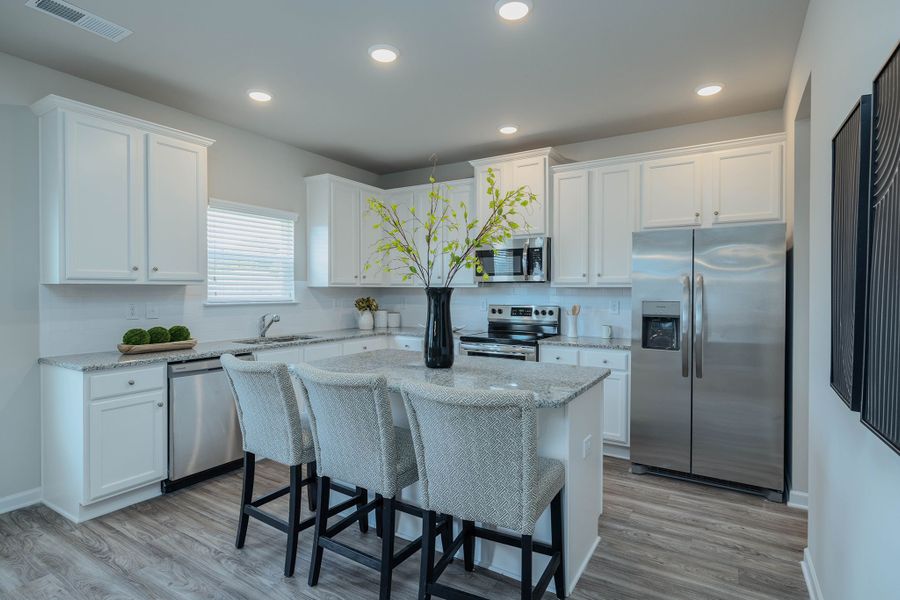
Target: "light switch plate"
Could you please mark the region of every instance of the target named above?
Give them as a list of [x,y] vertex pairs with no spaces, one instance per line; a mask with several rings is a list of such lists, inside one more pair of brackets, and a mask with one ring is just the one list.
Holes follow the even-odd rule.
[[126,309],[125,318],[128,320],[138,320],[139,318],[137,308],[137,303],[129,303],[126,305]]
[[610,300],[609,307],[609,313],[615,315],[619,314],[620,310],[620,300]]
[[147,302],[146,305],[146,319],[159,319],[159,313],[158,306],[154,303]]

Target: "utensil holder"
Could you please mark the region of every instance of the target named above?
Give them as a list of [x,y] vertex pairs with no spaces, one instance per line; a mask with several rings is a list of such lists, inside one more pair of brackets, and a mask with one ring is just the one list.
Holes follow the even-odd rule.
[[566,314],[564,316],[564,335],[567,337],[578,337],[578,329],[577,325],[578,321],[578,315]]

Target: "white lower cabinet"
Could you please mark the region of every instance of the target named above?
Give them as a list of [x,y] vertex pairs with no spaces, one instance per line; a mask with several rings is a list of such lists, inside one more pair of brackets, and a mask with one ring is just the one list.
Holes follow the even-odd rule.
[[43,364],[41,368],[42,386],[42,442],[43,500],[45,504],[75,522],[84,521],[160,494],[159,482],[166,478],[168,438],[167,419],[167,381],[165,365],[83,372]]
[[597,349],[540,345],[540,362],[606,368],[611,370],[610,375],[603,380],[604,426],[603,438],[604,444],[612,444],[627,447],[630,443],[630,369],[629,365],[630,353],[624,350]]
[[254,360],[262,362],[273,362],[289,364],[295,364],[303,361],[304,355],[303,348],[298,346],[288,347],[257,351],[253,353]]
[[424,351],[424,338],[412,336],[394,336],[392,339],[392,348],[413,351]]
[[343,355],[350,355],[369,351],[387,349],[389,344],[386,336],[371,337],[348,341],[343,343]]

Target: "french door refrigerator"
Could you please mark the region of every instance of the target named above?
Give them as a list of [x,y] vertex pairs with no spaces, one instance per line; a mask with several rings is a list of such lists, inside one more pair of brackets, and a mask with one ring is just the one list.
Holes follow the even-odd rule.
[[784,492],[786,247],[784,223],[701,229],[669,230],[637,232],[633,235],[631,453],[634,472],[657,471],[681,473],[718,483],[740,484],[780,502]]

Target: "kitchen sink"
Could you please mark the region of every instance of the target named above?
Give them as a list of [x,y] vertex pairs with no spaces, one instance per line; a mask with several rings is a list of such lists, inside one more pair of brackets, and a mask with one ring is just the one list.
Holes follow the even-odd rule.
[[301,335],[291,335],[275,336],[251,338],[233,340],[234,343],[252,345],[282,343],[317,339],[318,336],[308,335]]

